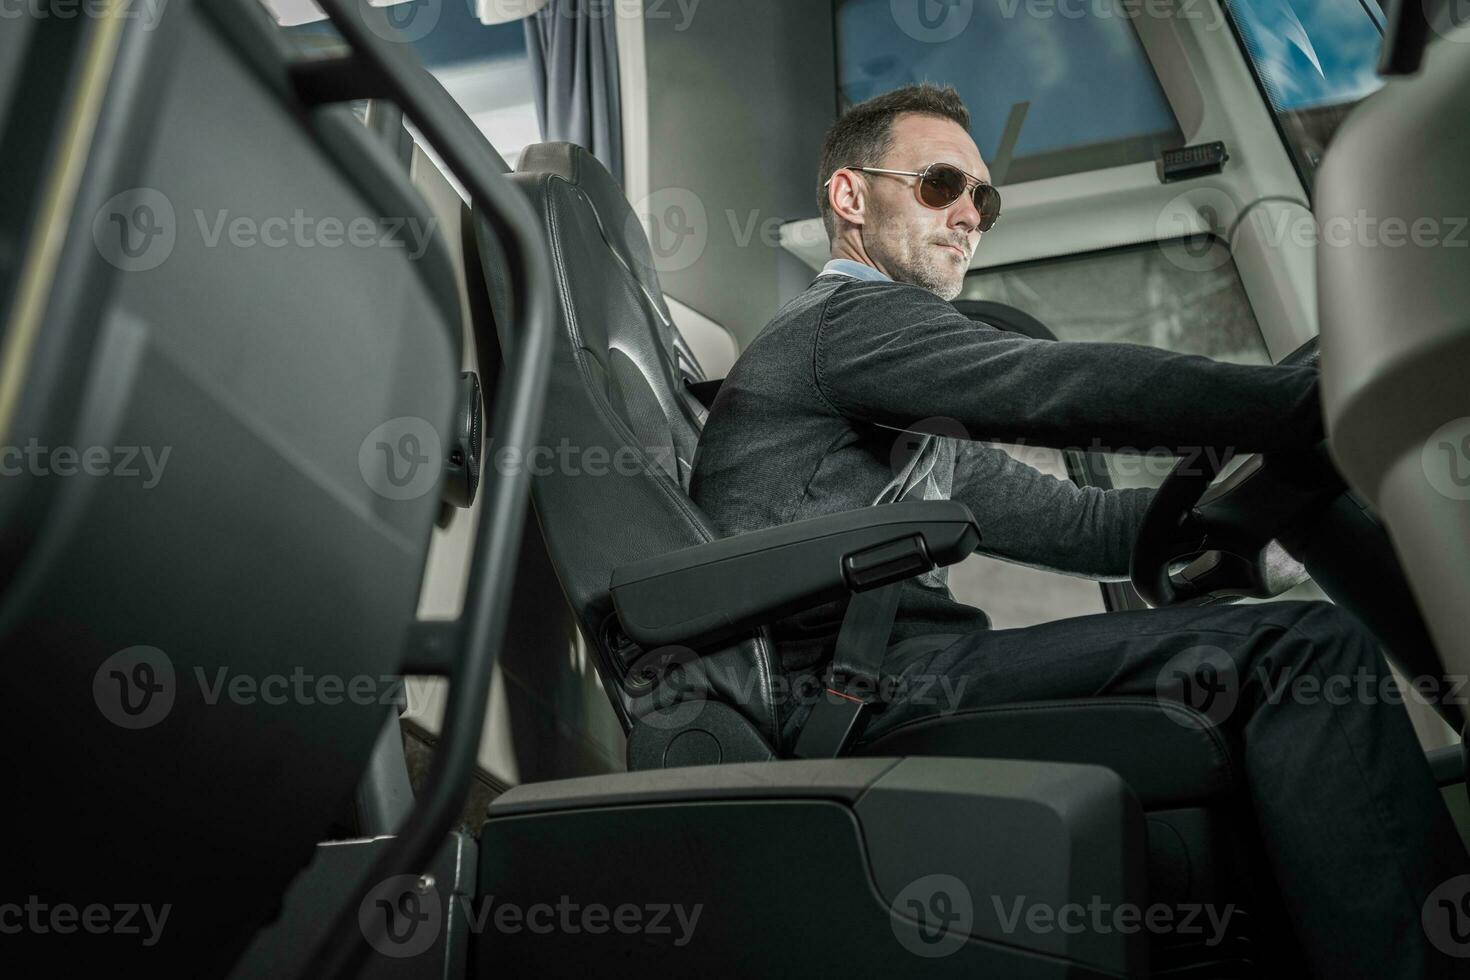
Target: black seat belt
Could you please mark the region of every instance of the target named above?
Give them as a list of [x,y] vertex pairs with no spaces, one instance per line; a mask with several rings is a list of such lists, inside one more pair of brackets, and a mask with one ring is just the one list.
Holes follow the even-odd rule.
[[722,379],[694,382],[685,377],[684,384],[686,388],[707,410],[712,408],[716,396],[724,380]]
[[839,633],[827,684],[800,732],[792,754],[798,758],[834,758],[845,754],[857,740],[880,701],[878,689],[882,667],[897,611],[900,582],[893,582],[875,589],[854,594],[846,611]]

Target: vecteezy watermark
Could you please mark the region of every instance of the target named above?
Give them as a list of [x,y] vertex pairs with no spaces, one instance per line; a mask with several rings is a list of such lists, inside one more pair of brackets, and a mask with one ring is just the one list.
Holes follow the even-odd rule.
[[1192,188],[1174,197],[1160,210],[1155,222],[1155,234],[1161,254],[1171,263],[1185,271],[1208,272],[1222,267],[1231,261],[1230,253],[1217,236],[1227,234],[1239,212],[1239,206],[1231,195],[1216,187],[1202,186]]
[[[961,709],[971,677],[913,670],[871,678],[843,678],[840,685],[829,667],[824,675],[776,673],[767,678],[752,669],[739,676],[726,676],[721,699],[740,706],[766,702],[779,709],[810,707],[822,700],[861,699],[878,712],[896,704],[929,709],[932,716],[949,716]],[[640,690],[651,694],[652,704],[639,723],[666,730],[680,730],[700,716],[715,685],[708,672],[708,662],[697,652],[685,646],[669,645],[645,653],[629,667],[629,677]]]
[[1430,893],[1421,909],[1421,925],[1432,945],[1446,955],[1457,958],[1470,958],[1470,875],[1461,875],[1443,882]]
[[1206,0],[996,0],[998,12],[1003,19],[1013,20],[1022,15],[1035,20],[1063,19],[1068,20],[1138,20],[1144,18],[1162,20],[1187,20],[1201,22],[1207,31],[1223,27],[1224,21],[1219,11]]
[[429,246],[437,226],[437,218],[369,216],[361,215],[348,219],[332,216],[316,217],[297,207],[290,216],[269,216],[262,219],[248,215],[232,215],[228,209],[218,209],[209,215],[201,208],[193,211],[204,247],[217,249],[223,240],[235,248],[316,248],[333,249],[342,247],[404,249],[411,261],[421,258]]
[[[694,722],[702,713],[707,702],[710,681],[705,660],[691,648],[676,644],[653,649],[639,657],[629,668],[629,676],[638,689],[651,694],[651,704],[639,717],[640,722],[658,730],[677,731]],[[743,699],[753,697],[758,680],[753,669],[746,678],[750,687],[735,694],[737,704],[755,703]]]
[[[673,476],[687,470],[690,465],[672,445],[580,445],[563,436],[555,445],[495,446],[493,440],[484,445],[483,466],[501,477],[525,473],[532,476],[599,477]],[[377,426],[359,445],[359,464],[363,477],[373,491],[391,499],[413,499],[434,488],[442,440],[430,422],[415,416],[402,416]],[[893,477],[886,500],[906,498],[928,484],[937,469],[943,444],[976,441],[959,421],[943,418],[930,418],[895,430],[889,452]],[[1063,447],[1068,450],[1110,454],[1109,469],[1117,477],[1184,475],[1219,472],[1235,454],[1232,449],[1209,446],[1153,447],[1109,446],[1096,439],[1087,444]],[[1024,441],[1010,444],[1025,449]]]
[[1185,476],[1199,476],[1208,473],[1219,473],[1237,453],[1230,447],[1201,446],[1157,447],[1111,446],[1094,439],[1091,443],[1067,448],[1089,453],[1103,454],[1109,456],[1109,470],[1114,478]]
[[[881,710],[896,704],[934,709],[931,714],[938,717],[952,715],[961,708],[964,694],[971,677],[920,671],[910,671],[871,678],[849,677],[838,683],[829,670],[823,677],[806,674],[773,676],[768,687],[772,702],[779,706],[813,705],[821,699],[858,698]],[[738,690],[739,696],[746,697],[753,695],[753,679],[747,678]]]
[[395,958],[408,958],[422,954],[433,946],[443,928],[444,904],[432,876],[407,874],[390,877],[372,888],[359,906],[358,923],[363,935],[373,949],[383,955]]
[[629,476],[678,473],[679,462],[673,446],[637,447],[625,444],[614,449],[599,445],[579,447],[563,436],[556,446],[538,445],[525,449],[513,446],[495,448],[487,443],[486,450],[489,465],[497,475],[508,476],[524,471],[533,476]]
[[938,958],[950,955],[965,945],[973,929],[975,909],[971,892],[962,879],[948,874],[931,874],[910,883],[899,892],[891,904],[890,926],[896,938],[909,951],[923,958]]
[[1437,34],[1447,40],[1457,43],[1470,43],[1470,0],[1420,0],[1430,27]]
[[170,713],[176,697],[176,677],[171,659],[161,650],[155,647],[139,645],[126,648],[115,653],[105,660],[94,674],[93,693],[95,703],[107,719],[122,728],[132,730],[145,729],[157,724]]
[[[1174,656],[1160,669],[1155,691],[1158,699],[1188,705],[1214,725],[1223,724],[1240,705],[1244,689],[1250,685],[1253,700],[1264,705],[1294,704],[1300,706],[1403,705],[1411,701],[1427,707],[1447,706],[1470,707],[1470,677],[1459,675],[1400,677],[1387,670],[1372,670],[1360,665],[1351,672],[1306,670],[1292,664],[1263,662],[1246,671],[1222,648],[1196,645]],[[1197,720],[1192,714],[1169,715],[1186,727],[1195,727]]]
[[896,498],[903,498],[911,488],[928,477],[936,463],[935,455],[944,439],[959,443],[972,441],[971,435],[964,424],[950,417],[929,417],[910,424],[895,433],[890,451],[890,468],[895,477],[890,487]]
[[[427,37],[439,23],[442,16],[444,0],[361,0],[357,0],[359,19],[375,34],[387,41],[413,43]],[[450,0],[450,2],[463,2],[463,0]]]
[[1425,442],[1421,450],[1421,467],[1432,489],[1449,499],[1460,501],[1470,500],[1470,416],[1455,419],[1442,425]]
[[205,705],[215,705],[224,700],[233,704],[279,706],[287,704],[336,706],[343,704],[388,706],[401,702],[403,681],[396,675],[367,675],[313,674],[298,666],[287,673],[276,673],[259,676],[232,672],[225,666],[208,673],[201,667],[194,667],[193,677],[199,688]]
[[289,214],[267,215],[239,214],[227,209],[192,209],[193,223],[181,229],[173,202],[156,188],[135,187],[112,196],[95,214],[92,225],[93,241],[104,260],[126,272],[147,272],[163,264],[176,249],[180,233],[196,234],[198,246],[207,249],[229,248],[242,249],[402,249],[410,260],[418,260],[426,253],[437,230],[437,218],[416,216],[354,216],[314,215],[298,207]]
[[129,272],[149,271],[159,266],[171,255],[176,243],[177,231],[176,215],[171,201],[157,189],[136,186],[113,196],[99,208],[93,220],[92,231],[94,242],[102,258],[118,269]]
[[[1241,688],[1239,672],[1232,657],[1223,649],[1207,645],[1199,645],[1184,650],[1170,658],[1159,671],[1156,694],[1159,700],[1185,704],[1207,718],[1214,725],[1222,724],[1233,712],[1239,700]],[[1195,727],[1193,716],[1169,714],[1175,721],[1187,727]]]
[[[576,445],[563,436],[556,445],[494,446],[493,441],[486,443],[482,466],[501,477],[524,473],[534,476],[595,477],[676,476],[690,464],[680,459],[674,446]],[[375,427],[360,443],[358,455],[359,470],[371,491],[391,500],[417,499],[433,489],[443,468],[442,441],[435,427],[426,420],[415,416],[401,416]]]
[[975,0],[890,0],[890,11],[894,22],[905,35],[922,43],[943,43],[959,37],[969,25],[974,16]]
[[173,447],[164,446],[160,451],[150,446],[87,446],[43,446],[34,436],[23,446],[0,446],[0,478],[27,475],[39,477],[65,477],[78,476],[141,479],[143,489],[153,489],[161,480]]
[[1374,214],[1362,207],[1350,215],[1333,215],[1320,219],[1303,210],[1295,209],[1270,210],[1255,208],[1248,213],[1246,219],[1257,225],[1267,246],[1278,247],[1289,242],[1299,247],[1317,246],[1397,249],[1406,247],[1470,249],[1470,216],[1407,216]]
[[140,20],[143,30],[150,30],[157,26],[169,0],[0,0],[0,22],[24,17],[36,20],[71,20],[79,18],[100,19],[106,17],[127,20]]
[[658,189],[633,204],[629,224],[639,226],[626,228],[624,233],[635,240],[639,229],[646,237],[652,253],[647,256],[634,252],[638,262],[661,274],[682,271],[694,265],[703,255],[709,243],[710,228],[708,214],[701,198],[691,190],[679,187]]
[[1361,666],[1351,674],[1336,672],[1324,673],[1295,671],[1285,666],[1278,666],[1274,671],[1259,666],[1252,676],[1258,678],[1264,702],[1270,704],[1289,702],[1305,706],[1323,704],[1335,707],[1357,704],[1367,705],[1386,704],[1401,705],[1411,701],[1430,707],[1442,705],[1469,706],[1470,678],[1463,675],[1448,675],[1440,677],[1425,675],[1402,679],[1389,672],[1371,672]]
[[483,18],[491,22],[502,23],[521,20],[538,12],[543,16],[558,16],[563,18],[594,21],[612,17],[634,20],[657,21],[677,20],[672,29],[678,34],[688,29],[702,0],[583,0],[579,2],[548,4],[543,0],[480,0],[480,10]]
[[151,948],[159,942],[172,909],[171,903],[156,907],[147,903],[92,903],[80,906],[69,903],[48,903],[31,894],[24,903],[12,902],[0,903],[0,935],[18,935],[24,933],[35,935],[71,935],[81,932],[96,935],[138,936],[142,946]]
[[471,931],[477,934],[490,930],[510,935],[526,932],[536,935],[575,935],[581,933],[599,935],[613,932],[624,935],[666,936],[671,945],[682,948],[691,941],[704,907],[702,902],[688,906],[678,903],[621,903],[613,907],[599,902],[580,903],[563,894],[556,903],[535,903],[524,905],[500,901],[492,895],[474,900],[461,896],[456,899],[465,912]]
[[[890,468],[895,478],[889,488],[895,499],[904,497],[934,471],[937,464],[937,444],[943,442],[1006,445],[1025,451],[1030,445],[1012,434],[992,436],[972,433],[963,423],[953,418],[937,416],[919,420],[894,429],[889,452]],[[1085,443],[1055,446],[1049,444],[1036,447],[1062,452],[1075,452],[1108,456],[1108,471],[1116,477],[1130,478],[1143,477],[1163,478],[1171,474],[1194,476],[1219,473],[1238,454],[1233,447],[1206,446],[1145,447],[1107,443],[1096,437]]]
[[1218,187],[1200,186],[1175,195],[1160,210],[1155,221],[1155,235],[1165,258],[1185,271],[1206,272],[1223,267],[1232,260],[1230,250],[1221,243],[1223,238],[1240,234],[1232,230],[1238,220],[1267,248],[1354,247],[1368,249],[1430,248],[1459,249],[1470,248],[1470,215],[1384,215],[1361,208],[1354,213],[1319,217],[1301,207],[1254,206],[1243,212],[1240,205],[1230,194]]
[[359,907],[358,920],[363,934],[372,948],[386,956],[402,959],[420,955],[434,946],[449,912],[460,912],[471,934],[596,935],[612,933],[650,937],[650,942],[665,942],[680,948],[689,945],[704,909],[702,902],[691,906],[675,903],[622,903],[612,906],[598,902],[579,902],[564,894],[555,902],[516,903],[497,899],[493,894],[479,898],[451,894],[446,904],[432,875],[398,875],[384,881],[371,890]]
[[809,246],[824,247],[829,243],[825,227],[818,223],[798,222],[757,209],[743,211],[725,209],[719,218],[712,218],[702,198],[688,188],[672,187],[654,191],[635,203],[627,231],[631,237],[640,229],[649,242],[651,253],[647,256],[634,254],[638,261],[660,273],[678,272],[691,267],[701,259],[712,242],[726,243],[738,249],[760,246],[768,249]]
[[1131,903],[1116,903],[1094,895],[1086,902],[1051,903],[1034,901],[1023,895],[1007,900],[999,896],[991,896],[992,905],[1002,931],[1008,935],[1024,932],[1033,935],[1060,933],[1071,935],[1090,934],[1096,935],[1149,933],[1155,935],[1202,937],[1206,947],[1216,947],[1227,938],[1229,923],[1237,909],[1233,904],[1222,906],[1192,903],[1173,905],[1159,903],[1143,906]]
[[413,416],[402,416],[387,421],[373,429],[361,442],[358,455],[359,470],[369,488],[382,497],[397,501],[416,499],[431,491],[437,484],[443,469],[442,444],[437,430],[427,420]]
[[[400,703],[404,693],[401,678],[395,675],[369,675],[315,674],[298,666],[285,673],[248,674],[221,667],[209,670],[196,665],[188,676],[198,689],[200,702],[210,707],[223,703],[250,706],[314,705],[335,706],[344,704],[389,706]],[[108,720],[125,729],[140,730],[159,724],[169,715],[180,694],[179,676],[170,657],[159,648],[141,645],[126,648],[107,658],[93,675],[93,697],[100,711]]]

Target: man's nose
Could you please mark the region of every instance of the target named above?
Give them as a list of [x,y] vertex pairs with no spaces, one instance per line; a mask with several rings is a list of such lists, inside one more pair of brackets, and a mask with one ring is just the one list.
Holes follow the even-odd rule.
[[967,190],[955,204],[951,206],[948,221],[949,227],[963,230],[967,235],[978,230],[981,219],[981,215],[975,204],[973,194]]

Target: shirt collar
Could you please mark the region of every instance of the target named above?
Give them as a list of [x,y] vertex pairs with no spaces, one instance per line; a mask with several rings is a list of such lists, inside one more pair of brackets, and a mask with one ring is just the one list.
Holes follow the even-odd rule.
[[853,260],[840,258],[830,260],[824,267],[820,275],[836,274],[867,281],[875,281],[892,282],[891,278],[875,268]]

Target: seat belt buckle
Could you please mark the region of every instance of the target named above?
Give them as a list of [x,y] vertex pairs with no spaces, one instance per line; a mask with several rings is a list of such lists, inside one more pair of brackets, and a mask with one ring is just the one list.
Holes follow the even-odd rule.
[[833,758],[845,755],[861,735],[876,706],[875,684],[854,684],[851,679],[840,679],[834,676],[824,688],[810,715],[802,727],[792,754],[798,758]]
[[859,671],[837,669],[836,665],[830,665],[827,674],[823,696],[831,700],[840,700],[864,704],[869,711],[876,711],[882,708],[885,702],[880,695],[883,684],[881,678]]

